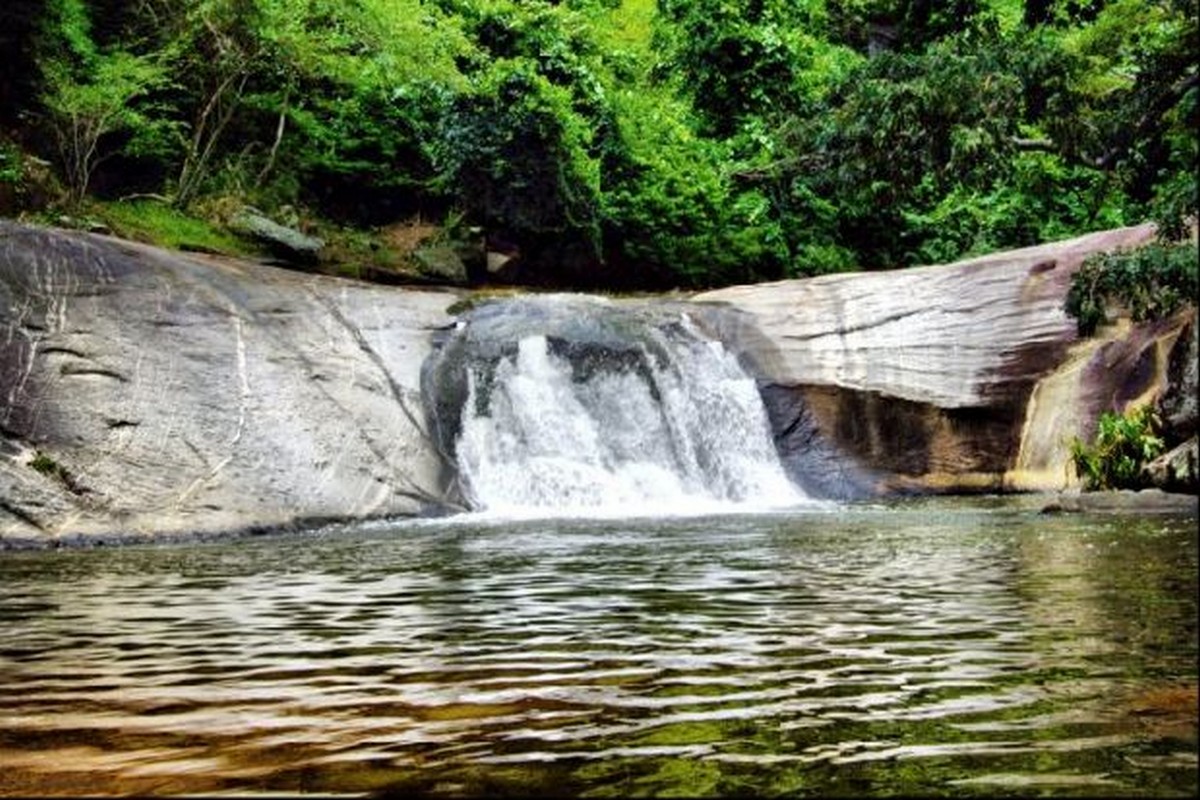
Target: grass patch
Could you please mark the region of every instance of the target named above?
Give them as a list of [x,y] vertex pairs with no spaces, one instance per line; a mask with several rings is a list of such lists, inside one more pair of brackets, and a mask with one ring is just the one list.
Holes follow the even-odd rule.
[[130,201],[94,204],[88,210],[90,215],[101,221],[118,236],[168,249],[212,253],[230,256],[252,257],[259,254],[254,246],[233,234],[208,221],[188,215],[168,205],[151,200]]
[[[414,231],[420,227],[414,222],[400,222],[378,230],[365,230],[324,223],[318,224],[316,233],[325,243],[321,256],[325,271],[342,276],[385,282],[389,280],[410,280],[420,277],[419,268],[412,258],[412,252],[423,239],[421,235],[405,236],[411,227]],[[435,228],[428,226],[428,230],[420,228],[424,237],[432,236]]]
[[28,463],[30,468],[43,475],[62,484],[67,490],[76,495],[81,495],[88,491],[77,483],[74,477],[63,465],[39,450],[34,455]]
[[446,313],[452,315],[459,315],[464,314],[482,305],[495,300],[526,295],[533,293],[520,287],[488,287],[474,290],[468,295],[454,302],[446,308]]
[[57,478],[65,474],[65,469],[53,459],[42,452],[38,451],[30,461],[29,466],[36,471],[48,477],[53,477]]

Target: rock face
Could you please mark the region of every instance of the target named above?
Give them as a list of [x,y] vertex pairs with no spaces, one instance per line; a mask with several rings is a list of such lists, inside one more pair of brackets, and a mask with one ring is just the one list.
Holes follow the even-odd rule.
[[[1074,321],[1061,310],[1071,276],[1089,254],[1140,245],[1153,238],[1154,228],[1146,224],[945,265],[875,273],[847,274],[730,288],[699,294],[693,300],[733,308],[741,314],[714,315],[708,322],[718,336],[741,352],[759,378],[782,452],[793,461],[798,450],[818,445],[846,460],[838,466],[844,496],[901,491],[1057,490],[1077,483],[1069,464],[1068,440],[1073,436],[1091,437],[1100,412],[1152,400],[1163,393],[1171,351],[1195,310],[1149,325],[1115,324],[1093,339],[1079,340]],[[1179,391],[1195,396],[1195,377]]]
[[1180,334],[1176,345],[1172,348],[1167,371],[1167,386],[1159,402],[1160,415],[1172,434],[1174,439],[1168,444],[1197,438],[1198,398],[1197,387],[1200,382],[1200,328],[1193,314]]
[[1200,442],[1194,437],[1177,446],[1148,464],[1143,468],[1143,472],[1148,481],[1152,484],[1170,491],[1185,492],[1195,492],[1198,482],[1198,461],[1200,461]]
[[[372,285],[206,256],[174,254],[97,235],[50,230],[0,221],[0,547],[288,526],[300,522],[439,512],[455,507],[454,483],[421,401],[422,370],[435,343],[456,320],[446,312],[459,294]],[[1073,272],[1091,253],[1142,244],[1154,235],[1143,225],[948,265],[727,288],[678,302],[696,324],[722,340],[758,379],[778,445],[793,478],[812,494],[845,498],[891,492],[1060,490],[1078,485],[1067,461],[1071,436],[1091,437],[1100,412],[1155,401],[1183,440],[1196,434],[1196,309],[1144,326],[1116,320],[1093,339],[1080,340],[1061,306]]]
[[90,537],[118,538],[146,533],[205,532],[292,524],[298,521],[416,513],[443,506],[442,464],[426,433],[419,393],[420,371],[434,329],[453,322],[444,311],[458,296],[440,291],[406,291],[197,255],[181,255],[98,236],[40,229],[0,221],[0,545],[35,544]]

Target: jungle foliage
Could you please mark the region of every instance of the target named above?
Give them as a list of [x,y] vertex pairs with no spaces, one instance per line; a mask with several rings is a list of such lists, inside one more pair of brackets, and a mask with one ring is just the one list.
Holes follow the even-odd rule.
[[689,287],[935,262],[1153,218],[1175,238],[1197,211],[1197,0],[746,0],[136,0],[8,0],[0,11],[0,200],[26,197],[20,152],[52,164],[64,190],[55,201],[70,210],[94,199],[152,195],[183,212],[210,216],[233,201],[364,229],[414,217],[475,231],[521,255],[523,281],[588,288]]

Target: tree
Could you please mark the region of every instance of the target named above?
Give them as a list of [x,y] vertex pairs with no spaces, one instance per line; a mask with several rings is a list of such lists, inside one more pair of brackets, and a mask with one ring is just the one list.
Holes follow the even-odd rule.
[[271,143],[254,179],[261,188],[272,182],[279,192],[293,181],[299,196],[337,218],[375,224],[393,220],[398,213],[430,207],[441,208],[445,199],[432,158],[441,124],[456,98],[468,87],[456,61],[476,54],[466,36],[452,21],[416,0],[361,0],[357,3],[310,3],[304,11],[287,18],[276,13],[264,33],[272,67],[268,73],[257,75],[245,103],[274,123],[266,133]]
[[123,49],[99,50],[91,40],[90,21],[86,7],[78,0],[61,0],[52,5],[45,21],[41,45],[44,88],[40,98],[56,142],[68,189],[68,203],[74,207],[84,199],[97,166],[118,151],[118,145],[111,142],[112,135],[119,133],[133,134],[155,123],[141,102],[169,80],[166,71],[154,56],[135,55]]
[[785,4],[774,2],[755,2],[744,8],[716,0],[660,0],[659,8],[672,27],[660,31],[660,39],[669,54],[668,64],[687,91],[696,109],[702,113],[708,131],[716,137],[730,137],[748,117],[795,110],[794,100],[799,99],[795,84],[804,60],[798,46],[799,34],[794,25],[797,14]]
[[242,107],[243,95],[252,75],[263,66],[259,61],[264,48],[258,35],[261,20],[255,0],[202,0],[187,11],[182,38],[173,45],[180,58],[178,69],[186,75],[194,105],[187,136],[183,143],[183,158],[174,187],[173,204],[184,208],[193,200],[208,175],[225,131]]
[[474,92],[459,97],[444,122],[436,161],[445,180],[471,218],[528,252],[573,242],[581,245],[594,263],[600,259],[599,203],[599,164],[593,150],[594,126],[574,109],[571,90],[554,84],[523,60],[500,60],[477,84]]
[[1045,54],[1042,64],[1055,63],[1049,74],[1031,75],[1026,85],[1053,85],[1055,89],[1039,105],[1044,114],[1033,122],[1044,135],[1021,144],[1058,153],[1071,162],[1104,175],[1134,217],[1157,216],[1169,234],[1179,235],[1185,219],[1196,214],[1197,133],[1197,95],[1200,85],[1195,55],[1200,49],[1196,0],[1161,0],[1149,3],[1132,0],[1113,0],[1107,3],[1067,4],[1069,12],[1088,21],[1036,40]]
[[982,0],[950,0],[946,2],[932,2],[928,0],[827,0],[829,28],[832,39],[873,55],[893,51],[917,53],[940,39],[978,27],[991,19]]

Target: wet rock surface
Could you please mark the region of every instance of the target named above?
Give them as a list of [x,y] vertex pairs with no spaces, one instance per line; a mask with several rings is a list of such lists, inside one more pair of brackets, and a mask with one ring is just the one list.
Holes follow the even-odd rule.
[[[1083,341],[1061,307],[1072,273],[1088,255],[1150,241],[1151,226],[1121,229],[949,265],[733,287],[682,300],[578,300],[588,308],[642,309],[635,314],[571,313],[541,320],[480,306],[465,334],[447,309],[462,297],[452,290],[412,290],[308,274],[208,255],[171,253],[111,237],[0,222],[0,547],[132,541],[149,536],[203,536],[396,515],[440,513],[457,508],[454,476],[445,457],[457,427],[470,359],[509,358],[520,339],[534,329],[583,373],[602,367],[649,370],[654,339],[625,329],[684,315],[704,333],[723,342],[757,380],[779,451],[791,478],[812,495],[847,499],[895,493],[1057,491],[1078,486],[1067,464],[1069,438],[1089,435],[1100,412],[1155,402],[1178,440],[1195,427],[1195,308],[1146,326],[1120,322]],[[1061,507],[1117,502],[1070,497]]]
[[1172,514],[1196,514],[1200,505],[1200,498],[1193,494],[1172,492],[1154,488],[1137,491],[1129,490],[1094,492],[1064,492],[1051,496],[1041,508],[1041,513],[1122,513],[1151,514],[1155,513]]

